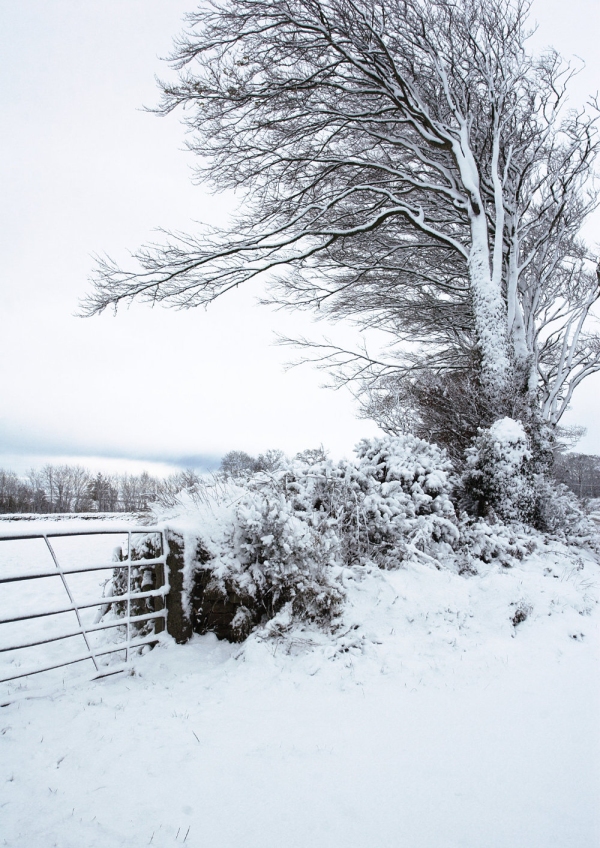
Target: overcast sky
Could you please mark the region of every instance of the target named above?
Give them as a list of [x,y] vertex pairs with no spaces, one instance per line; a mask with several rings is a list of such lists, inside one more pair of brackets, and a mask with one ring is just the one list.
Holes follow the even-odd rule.
[[[85,295],[93,254],[106,252],[118,260],[153,236],[154,227],[194,230],[193,221],[224,221],[230,202],[213,197],[190,183],[191,155],[183,150],[184,132],[175,114],[163,120],[140,110],[158,99],[153,75],[167,73],[159,57],[167,54],[184,12],[193,8],[191,0],[0,0],[0,45],[2,140],[0,205],[2,338],[0,414],[0,466],[21,470],[44,461],[77,461],[91,465],[166,470],[171,465],[208,465],[232,448],[255,453],[275,446],[291,453],[323,443],[335,455],[348,454],[359,437],[376,433],[373,423],[358,420],[350,392],[320,388],[325,376],[309,367],[284,371],[290,352],[273,346],[274,333],[334,336],[348,343],[356,334],[349,328],[331,328],[255,305],[258,289],[238,290],[206,310],[184,312],[139,306],[87,320],[74,317],[79,297]],[[600,5],[594,0],[536,0],[533,13],[539,24],[535,46],[551,44],[567,56],[578,55],[588,63],[573,85],[573,103],[581,102],[600,86],[600,62],[597,45],[600,28]],[[600,453],[600,378],[583,386],[568,419],[589,427],[579,449]],[[590,242],[599,242],[600,237],[590,229]]]

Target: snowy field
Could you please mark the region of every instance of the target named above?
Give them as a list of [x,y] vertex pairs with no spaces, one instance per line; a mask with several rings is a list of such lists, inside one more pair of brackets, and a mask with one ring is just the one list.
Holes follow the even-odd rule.
[[[345,623],[335,637],[297,628],[268,639],[254,635],[243,645],[232,646],[208,635],[178,647],[166,636],[157,648],[136,660],[131,674],[90,682],[71,666],[41,696],[23,698],[0,710],[0,845],[12,848],[100,848],[179,845],[260,848],[596,848],[600,842],[600,681],[599,567],[592,555],[553,543],[511,570],[487,565],[479,576],[461,576],[410,562],[399,571],[347,570]],[[49,600],[45,588],[43,598],[4,596],[2,607]],[[526,620],[513,625],[515,610],[527,610]],[[34,694],[36,684],[27,680],[21,694]],[[93,553],[108,557],[117,542],[108,538],[109,549]],[[102,575],[84,589],[97,592]],[[40,651],[57,651],[55,642]]]

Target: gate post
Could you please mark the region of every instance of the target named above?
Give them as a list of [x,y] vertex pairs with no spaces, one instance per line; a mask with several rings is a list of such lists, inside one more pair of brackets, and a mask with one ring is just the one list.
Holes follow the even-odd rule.
[[[162,588],[165,584],[165,566],[163,563],[155,564],[154,577],[154,589]],[[166,628],[166,621],[164,617],[154,618],[154,633],[157,634],[164,632]],[[153,602],[154,611],[158,612],[165,609],[165,600],[164,596],[158,595],[153,598]],[[162,540],[163,549],[160,554],[164,553],[166,544],[166,533],[163,533]]]
[[166,629],[179,645],[186,642],[192,637],[192,624],[184,608],[183,601],[184,585],[184,539],[182,535],[168,529],[164,531],[168,547],[166,563],[169,587],[169,591],[165,599],[167,612]]

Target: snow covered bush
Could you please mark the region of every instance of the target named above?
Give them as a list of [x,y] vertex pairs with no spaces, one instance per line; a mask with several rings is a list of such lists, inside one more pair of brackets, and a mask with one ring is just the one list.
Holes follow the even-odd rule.
[[450,499],[452,465],[442,448],[411,435],[361,440],[356,449],[358,460],[358,473],[367,483],[361,510],[369,553],[373,560],[383,567],[394,567],[407,556],[423,554],[435,557],[448,553],[459,538],[454,507]]
[[438,558],[452,552],[459,536],[454,508],[450,500],[451,464],[442,450],[411,435],[364,440],[357,447],[357,460],[334,462],[323,456],[302,456],[270,472],[255,473],[240,486],[228,519],[228,529],[209,557],[204,557],[192,569],[190,604],[199,632],[210,629],[227,638],[242,639],[255,627],[264,625],[275,617],[309,621],[327,629],[335,621],[345,594],[338,577],[345,567],[371,562],[385,568],[397,567],[409,556],[437,562]]
[[508,525],[501,522],[489,523],[484,519],[473,519],[464,515],[460,525],[460,542],[457,548],[456,561],[459,573],[477,574],[482,566],[497,563],[505,567],[513,567],[536,549],[536,533],[521,525]]
[[508,418],[497,420],[489,429],[481,429],[472,446],[466,451],[466,469],[462,476],[463,498],[468,511],[480,517],[496,517],[505,521],[533,522],[536,512],[535,476],[531,448],[528,437],[521,422]]
[[[131,555],[132,563],[130,568],[118,565],[127,559],[127,550],[117,546],[113,552],[113,559],[116,564],[112,576],[104,585],[104,597],[115,598],[115,601],[102,606],[98,617],[98,621],[110,612],[117,618],[125,618],[127,614],[127,601],[117,601],[120,595],[150,591],[155,588],[155,572],[153,567],[144,566],[143,560],[158,558],[161,554],[160,539],[154,532],[147,535],[132,534],[131,541],[132,546]],[[130,600],[130,616],[140,616],[154,611],[153,600],[148,598]],[[145,636],[153,630],[154,624],[152,620],[131,623],[132,631]]]
[[589,547],[600,553],[600,539],[598,535],[598,526],[590,516],[589,511],[584,504],[568,487],[553,480],[545,478],[540,475],[536,479],[536,524],[542,531],[566,542]]
[[232,639],[243,639],[255,626],[264,624],[284,609],[296,620],[304,620],[327,628],[339,612],[344,595],[341,585],[335,580],[338,543],[334,533],[328,533],[297,516],[292,504],[279,489],[276,481],[271,485],[263,478],[254,489],[247,492],[237,504],[232,528],[221,553],[207,564],[210,576],[203,593],[204,602],[227,604],[234,616],[228,624]]
[[548,472],[548,463],[543,454],[548,452],[548,445],[538,438],[539,444],[532,444],[522,424],[509,418],[498,420],[489,430],[481,430],[473,445],[467,452],[467,467],[462,476],[461,500],[468,512],[477,517],[490,519],[497,535],[497,521],[525,524],[565,540],[594,547],[598,544],[596,527],[586,514],[584,506],[568,488],[552,479]]
[[448,552],[458,539],[455,511],[450,499],[452,467],[444,452],[437,447],[413,436],[404,435],[362,440],[356,448],[357,459],[353,462],[346,460],[334,463],[326,459],[314,462],[293,462],[282,470],[277,482],[281,495],[291,506],[293,513],[317,533],[317,538],[336,539],[334,546],[339,560],[346,565],[360,564],[369,561],[386,568],[398,566],[408,555],[438,556]]
[[314,462],[294,462],[282,471],[278,485],[296,515],[316,531],[319,538],[335,536],[338,556],[345,565],[360,564],[370,560],[382,567],[396,567],[409,555],[435,556],[448,552],[458,539],[455,511],[450,499],[452,467],[444,452],[437,447],[413,436],[404,435],[362,440],[356,448],[357,460],[334,463],[325,459]]
[[343,582],[347,569],[372,563],[384,569],[397,568],[410,559],[462,574],[477,574],[486,565],[515,566],[533,552],[542,536],[528,522],[543,509],[548,528],[566,542],[595,530],[570,495],[547,484],[538,471],[524,430],[520,423],[506,418],[480,434],[469,453],[467,472],[461,478],[463,499],[468,495],[480,514],[457,517],[452,499],[456,484],[452,465],[443,449],[411,435],[365,439],[356,447],[356,459],[333,462],[320,452],[299,455],[268,471],[255,472],[242,481],[220,478],[179,498],[179,508],[186,503],[195,516],[185,518],[197,551],[186,554],[190,612],[196,632],[214,632],[220,637],[240,642],[257,628],[265,636],[277,634],[301,621],[326,630],[336,629],[346,594]]
[[330,539],[338,561],[349,566],[362,560],[367,550],[367,538],[362,512],[365,495],[368,490],[368,481],[359,471],[354,463],[344,460],[335,463],[327,459],[321,459],[313,462],[309,460],[290,463],[282,478],[283,490],[296,516],[313,529],[318,537]]

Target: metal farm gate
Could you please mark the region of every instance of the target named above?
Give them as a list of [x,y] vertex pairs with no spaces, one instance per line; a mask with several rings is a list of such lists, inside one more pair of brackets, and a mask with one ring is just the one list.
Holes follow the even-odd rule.
[[[64,603],[43,606],[43,595],[36,610],[19,608],[19,592],[15,593],[13,609],[0,601],[0,628],[4,634],[8,625],[69,613],[74,614],[77,624],[67,631],[0,645],[1,654],[81,636],[86,650],[75,656],[63,656],[60,660],[24,669],[20,665],[8,674],[0,672],[0,684],[81,662],[92,661],[94,668],[93,679],[113,674],[127,669],[133,650],[158,641],[158,634],[165,630],[169,589],[167,558],[169,554],[169,543],[164,528],[121,526],[117,528],[73,530],[61,529],[35,530],[0,535],[0,563],[2,562],[3,542],[42,539],[54,565],[45,569],[5,574],[0,570],[0,586],[51,577],[59,578],[64,589]],[[75,565],[63,566],[51,541],[59,537],[102,536],[107,535],[127,537],[127,557],[107,562],[81,562]],[[110,570],[114,574],[117,568],[123,592],[76,602],[72,584],[74,575]],[[118,627],[116,632],[124,637],[117,642],[93,645],[92,634]],[[103,664],[98,659],[120,651],[125,653],[125,662],[118,665]],[[85,622],[81,611],[99,609],[93,622]],[[144,622],[151,622],[153,631],[140,636],[138,631]],[[110,608],[118,607],[121,615],[102,621]],[[144,556],[139,555],[140,541],[150,540]],[[142,587],[132,592],[132,579]],[[139,612],[140,600],[148,610]],[[178,546],[176,536],[173,541],[176,550]]]

